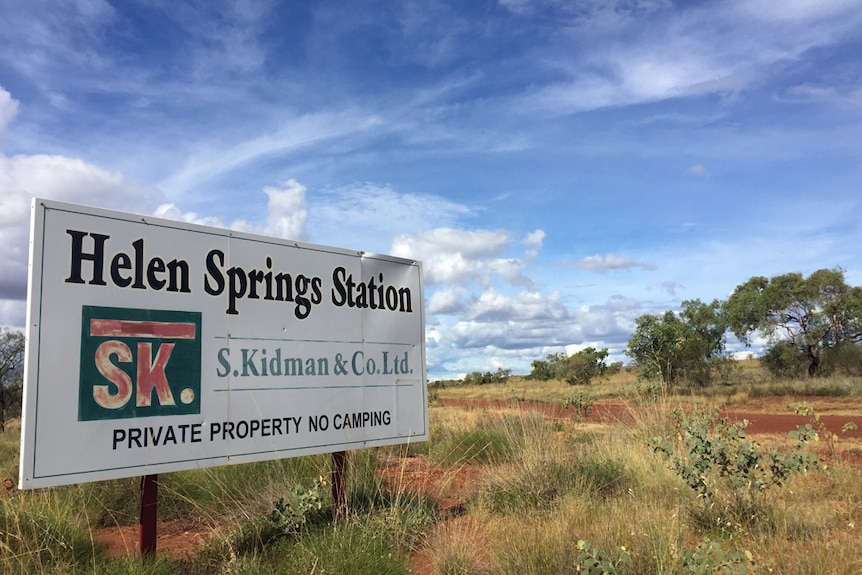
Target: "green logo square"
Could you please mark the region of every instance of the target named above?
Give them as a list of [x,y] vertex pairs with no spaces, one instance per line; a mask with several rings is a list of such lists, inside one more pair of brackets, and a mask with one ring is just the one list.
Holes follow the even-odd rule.
[[154,416],[200,414],[201,382],[201,313],[193,312],[83,306],[78,417],[79,421],[102,420]]

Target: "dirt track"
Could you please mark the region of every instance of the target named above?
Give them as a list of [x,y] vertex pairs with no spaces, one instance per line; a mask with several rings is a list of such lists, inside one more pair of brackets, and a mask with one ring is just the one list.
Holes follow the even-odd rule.
[[[517,408],[537,411],[549,417],[561,419],[577,419],[585,422],[630,423],[633,419],[632,407],[622,402],[611,400],[600,400],[593,403],[591,412],[586,416],[573,407],[565,408],[560,404],[529,402],[517,402]],[[748,420],[749,424],[746,431],[751,434],[785,434],[799,426],[812,422],[812,417],[787,413],[776,413],[760,411],[757,407],[743,405],[726,407],[721,410],[721,415],[735,421]],[[820,415],[820,420],[831,433],[846,438],[862,438],[862,414],[840,415]],[[505,409],[513,404],[505,401],[492,401],[452,400],[442,399],[437,401],[438,405],[445,406],[496,409]],[[842,432],[843,426],[850,422],[855,423],[858,428]],[[801,403],[806,398],[802,398],[796,403]]]

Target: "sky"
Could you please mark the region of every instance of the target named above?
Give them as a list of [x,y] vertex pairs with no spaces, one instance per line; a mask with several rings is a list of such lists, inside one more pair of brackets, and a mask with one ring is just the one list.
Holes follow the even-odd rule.
[[611,360],[620,361],[639,315],[678,309],[682,301],[723,299],[748,278],[841,267],[849,284],[862,286],[862,3],[857,0],[721,0],[678,2],[660,0],[334,1],[3,0],[0,14],[0,326],[23,330],[26,318],[29,205],[34,196],[421,260],[424,266],[428,378],[455,378],[474,371],[530,372],[530,361],[591,346],[610,349]]

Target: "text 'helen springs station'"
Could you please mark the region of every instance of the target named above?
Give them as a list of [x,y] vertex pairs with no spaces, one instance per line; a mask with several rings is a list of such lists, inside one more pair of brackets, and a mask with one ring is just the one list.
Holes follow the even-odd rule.
[[[143,238],[132,241],[130,251],[113,251],[109,235],[69,229],[65,232],[71,237],[70,272],[65,281],[72,284],[106,285],[110,282],[119,288],[187,293],[192,293],[189,262],[181,259],[165,259],[161,257],[147,257]],[[239,315],[238,302],[244,299],[294,303],[294,316],[301,320],[309,316],[314,306],[323,302],[324,284],[322,277],[274,270],[272,257],[265,256],[262,269],[245,269],[236,265],[225,269],[225,255],[222,250],[212,249],[206,255],[204,264],[206,271],[203,275],[203,291],[210,296],[227,296],[226,314]],[[388,285],[382,272],[365,280],[358,281],[342,266],[333,269],[331,276],[330,301],[334,306],[406,313],[413,313],[413,298],[409,287]]]
[[427,440],[429,436],[422,267],[419,261],[356,250],[313,244],[34,198],[32,202],[26,358],[19,486],[26,489],[294,457]]

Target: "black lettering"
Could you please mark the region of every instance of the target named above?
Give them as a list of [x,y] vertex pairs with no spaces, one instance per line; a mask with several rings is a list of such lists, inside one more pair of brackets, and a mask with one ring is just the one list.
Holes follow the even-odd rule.
[[334,286],[332,289],[332,303],[339,307],[343,306],[347,301],[347,289],[344,283],[346,271],[344,267],[337,267],[333,272],[333,282]]
[[166,270],[165,262],[161,258],[155,257],[149,263],[147,271],[147,277],[149,285],[152,289],[161,290],[168,281],[157,277],[157,274],[163,274]]
[[116,450],[118,443],[122,443],[126,437],[126,431],[123,429],[113,429],[113,450]]
[[[87,260],[93,262],[93,273],[91,279],[88,283],[92,285],[107,285],[103,279],[104,253],[104,246],[106,241],[110,236],[94,233],[90,234],[83,232],[72,230],[66,230],[68,234],[72,237],[71,255],[70,261],[71,265],[70,276],[64,281],[67,283],[82,284],[86,282],[82,277],[82,261]],[[90,254],[83,251],[83,238],[89,235],[93,238],[93,250]]]
[[[174,292],[190,293],[189,280],[189,267],[188,262],[181,260],[173,260],[167,264],[169,275],[169,283],[167,291]],[[177,284],[178,274],[180,279],[180,285],[178,288]]]
[[128,287],[131,283],[133,279],[129,276],[124,276],[120,274],[121,270],[131,270],[132,267],[131,260],[127,254],[121,252],[116,254],[111,263],[111,276],[113,283],[119,287]]
[[229,279],[230,287],[228,296],[229,300],[229,304],[226,312],[230,315],[238,315],[236,304],[237,299],[242,299],[246,293],[247,285],[247,281],[244,270],[238,267],[232,267],[226,271]]
[[[211,250],[208,254],[206,260],[206,268],[208,273],[204,274],[204,289],[207,294],[214,296],[220,295],[223,291],[225,286],[225,280],[220,267],[224,265],[224,253],[219,250]],[[214,286],[210,284],[210,276],[213,278]]]
[[143,279],[144,274],[143,271],[144,266],[143,249],[144,248],[143,239],[139,239],[131,243],[135,250],[134,265],[135,272],[134,275],[134,282],[131,287],[134,289],[146,289]]

